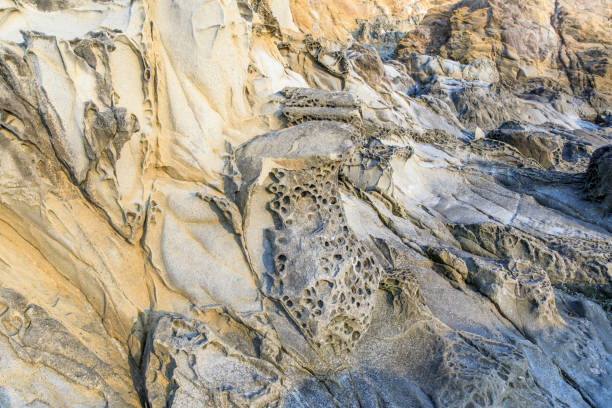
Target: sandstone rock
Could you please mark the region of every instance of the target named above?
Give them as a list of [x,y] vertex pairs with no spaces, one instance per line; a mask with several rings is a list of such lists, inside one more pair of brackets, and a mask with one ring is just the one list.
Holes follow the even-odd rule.
[[392,194],[393,187],[392,178],[393,168],[391,162],[394,160],[404,161],[410,158],[412,154],[412,149],[408,147],[402,147],[390,145],[386,145],[375,137],[371,137],[368,142],[345,163],[342,169],[342,175],[348,179],[354,186],[364,191],[375,190],[388,194]]
[[610,4],[601,1],[401,0],[328,1],[282,0],[132,0],[0,1],[0,407],[119,407],[551,407],[606,408],[612,404],[612,213],[610,175]]
[[[338,355],[352,350],[354,344],[367,329],[371,307],[370,297],[377,286],[381,271],[375,260],[365,247],[361,246],[346,225],[337,187],[338,173],[345,155],[353,145],[354,133],[350,126],[323,121],[306,123],[275,134],[265,135],[239,149],[237,153],[238,166],[247,180],[253,180],[253,176],[258,176],[255,187],[250,187],[246,206],[253,206],[252,202],[260,202],[259,196],[272,193],[268,206],[274,218],[274,224],[264,231],[264,244],[271,252],[265,256],[261,279],[264,293],[281,302],[285,310],[309,341],[326,352]],[[320,139],[325,133],[312,133],[318,130],[334,130],[333,134],[338,140],[335,147],[328,139]],[[248,218],[249,227],[254,229],[256,222],[261,229],[261,220]],[[309,149],[294,150],[295,143],[307,145]],[[292,146],[292,151],[283,152],[281,145]],[[327,140],[324,146],[315,140]],[[262,163],[255,167],[253,161]]]
[[[135,407],[139,405],[137,394],[132,387],[130,376],[127,366],[117,361],[107,360],[108,356],[97,356],[103,347],[91,350],[76,338],[57,320],[53,318],[40,306],[28,302],[25,297],[10,289],[0,288],[0,333],[2,337],[3,361],[3,373],[1,385],[3,405],[10,406],[24,406],[34,401],[43,406],[62,405],[66,404],[79,405]],[[104,338],[98,338],[98,342],[109,341]]]
[[151,407],[230,406],[267,406],[277,403],[280,398],[280,377],[273,360],[266,363],[265,358],[275,358],[262,353],[262,339],[257,332],[236,321],[217,308],[198,311],[200,319],[217,323],[213,330],[201,320],[191,319],[178,315],[166,314],[159,317],[147,340],[142,367],[146,390],[146,404]]
[[[524,0],[511,5],[502,2],[494,1],[484,3],[472,1],[458,7],[451,2],[439,2],[438,8],[431,7],[431,12],[399,42],[398,53],[403,56],[413,52],[437,54],[466,64],[479,58],[487,58],[495,62],[503,82],[530,81],[538,77],[550,78],[580,95],[588,94],[597,110],[603,110],[609,102],[609,62],[610,57],[606,47],[610,40],[605,33],[605,21],[610,15],[610,7],[601,3],[580,6],[571,2],[536,1]],[[555,74],[559,70],[563,71],[562,78]]]
[[590,200],[602,202],[603,209],[608,212],[612,211],[612,146],[604,146],[594,152],[589,163],[586,173],[585,189],[587,198]]
[[563,144],[559,137],[555,135],[549,135],[545,133],[535,132],[530,132],[519,125],[508,123],[504,123],[500,128],[492,132],[488,133],[487,137],[507,143],[516,148],[519,152],[525,156],[533,159],[539,163],[545,169],[551,168],[561,160]]

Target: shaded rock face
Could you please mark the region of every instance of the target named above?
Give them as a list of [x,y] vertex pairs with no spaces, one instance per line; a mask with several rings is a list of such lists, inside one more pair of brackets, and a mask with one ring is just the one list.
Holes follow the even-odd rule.
[[607,145],[596,150],[593,154],[586,172],[585,189],[586,195],[589,200],[601,202],[604,207],[608,212],[612,211],[612,145]]
[[305,0],[201,1],[32,1],[0,2],[0,407],[564,407],[608,407],[612,405],[612,159],[609,1],[527,0],[514,1],[388,0],[310,2]]

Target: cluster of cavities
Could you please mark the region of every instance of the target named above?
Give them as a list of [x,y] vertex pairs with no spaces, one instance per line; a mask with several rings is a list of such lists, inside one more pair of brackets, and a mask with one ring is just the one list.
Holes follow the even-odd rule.
[[286,99],[285,106],[302,107],[317,107],[340,108],[358,108],[361,102],[352,94],[348,92],[338,91],[326,91],[307,88],[284,88],[281,92]]
[[267,189],[275,196],[268,206],[277,219],[277,230],[273,232],[270,244],[274,261],[274,270],[267,273],[272,280],[271,294],[281,301],[285,309],[302,331],[317,347],[330,346],[336,352],[350,352],[369,325],[372,303],[372,294],[377,288],[382,272],[373,255],[364,245],[359,242],[347,225],[337,190],[338,164],[333,164],[302,170],[289,171],[276,169],[270,175],[272,183]]
[[320,121],[324,120],[345,123],[358,127],[361,125],[361,118],[358,111],[356,109],[344,108],[313,108],[291,107],[286,107],[281,111],[287,122],[288,126],[293,126],[310,121]]

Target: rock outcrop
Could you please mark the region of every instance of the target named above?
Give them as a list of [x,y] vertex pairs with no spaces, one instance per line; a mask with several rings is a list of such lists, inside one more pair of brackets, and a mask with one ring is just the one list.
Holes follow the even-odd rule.
[[612,211],[612,145],[607,145],[596,150],[593,154],[590,160],[589,165],[586,171],[585,190],[587,198],[592,201],[601,202],[604,207],[608,212]]
[[0,407],[553,407],[606,408],[612,405],[612,144],[611,7],[607,1],[523,0],[513,1],[388,0],[346,1],[264,0],[132,0],[13,0],[0,3]]

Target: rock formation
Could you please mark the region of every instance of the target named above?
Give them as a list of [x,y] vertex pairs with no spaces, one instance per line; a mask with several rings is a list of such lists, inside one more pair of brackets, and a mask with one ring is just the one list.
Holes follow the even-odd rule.
[[360,1],[262,0],[0,0],[0,407],[561,407],[608,408],[612,401],[612,7],[608,1],[524,0],[370,0]]

